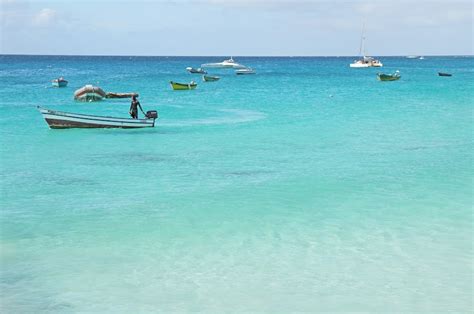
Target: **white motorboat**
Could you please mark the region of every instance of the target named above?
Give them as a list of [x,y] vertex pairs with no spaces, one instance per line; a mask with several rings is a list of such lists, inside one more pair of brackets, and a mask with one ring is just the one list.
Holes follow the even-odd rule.
[[207,74],[207,73],[204,69],[200,68],[196,68],[188,67],[186,69],[189,73],[196,74]]
[[225,60],[221,62],[215,63],[206,63],[201,65],[202,68],[228,68],[239,69],[246,68],[245,66],[238,63],[234,61],[232,57],[229,59]]
[[234,72],[238,75],[242,75],[255,74],[257,73],[251,68],[242,68],[244,69],[239,69]]

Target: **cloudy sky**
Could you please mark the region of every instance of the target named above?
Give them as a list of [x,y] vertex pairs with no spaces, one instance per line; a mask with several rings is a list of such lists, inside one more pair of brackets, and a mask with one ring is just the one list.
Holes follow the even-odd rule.
[[236,55],[297,56],[354,55],[358,54],[362,25],[365,20],[366,47],[369,55],[473,55],[473,5],[471,0],[170,0],[85,0],[81,1],[67,0],[0,0],[0,53],[21,54],[123,55]]

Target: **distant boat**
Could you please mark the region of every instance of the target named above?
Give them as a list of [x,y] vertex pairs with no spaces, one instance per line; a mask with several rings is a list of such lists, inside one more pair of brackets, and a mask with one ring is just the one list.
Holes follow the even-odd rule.
[[415,55],[409,55],[411,56],[406,56],[406,58],[411,59],[417,59],[420,57]]
[[387,74],[379,73],[377,74],[378,80],[383,81],[393,81],[398,80],[401,78],[400,73],[398,70],[395,73],[391,74]]
[[234,72],[238,75],[242,75],[255,74],[257,73],[251,68],[245,68],[243,69],[239,69]]
[[372,57],[366,56],[365,45],[365,40],[364,33],[365,29],[365,25],[364,23],[362,30],[362,32],[360,44],[359,55],[361,56],[359,60],[354,60],[354,62],[349,65],[352,68],[359,68],[378,67],[382,67],[383,65],[380,61]]
[[62,77],[60,77],[57,79],[52,80],[52,86],[55,87],[66,87],[68,83],[69,82]]
[[245,68],[245,66],[235,62],[232,57],[229,59],[225,60],[221,62],[215,63],[206,63],[201,65],[201,67],[206,68],[231,68],[238,69]]
[[359,68],[378,67],[382,67],[383,65],[379,60],[375,59],[372,57],[363,56],[362,58],[358,60],[354,60],[354,62],[350,64],[350,67],[353,68]]
[[137,93],[123,93],[107,92],[106,94],[106,98],[132,98],[133,96],[137,97],[140,95]]
[[49,110],[49,109],[37,107],[48,124],[50,128],[55,129],[78,128],[137,128],[154,127],[155,121],[158,117],[157,111],[147,111],[145,119],[115,118],[117,117],[100,116],[80,114]]
[[421,60],[426,59],[422,56],[420,56],[419,59]]
[[85,85],[85,86],[75,91],[74,95],[74,99],[80,101],[90,102],[95,101],[99,101],[106,97],[106,93],[99,87],[91,85]]
[[221,78],[217,76],[215,76],[203,75],[203,81],[208,82],[218,81]]
[[186,69],[189,73],[196,74],[207,74],[207,73],[204,69],[200,68],[196,68],[188,67]]
[[439,77],[440,76],[451,77],[452,75],[453,74],[441,72],[438,72]]
[[171,81],[170,82],[171,86],[173,90],[192,90],[196,88],[197,87],[197,83],[196,83],[193,81],[192,81],[189,83],[179,83]]

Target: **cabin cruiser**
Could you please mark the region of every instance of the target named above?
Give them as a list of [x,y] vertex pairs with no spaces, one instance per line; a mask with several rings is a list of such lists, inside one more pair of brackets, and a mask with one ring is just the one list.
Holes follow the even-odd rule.
[[232,57],[229,59],[225,60],[221,62],[215,63],[206,63],[201,65],[202,68],[229,68],[240,69],[245,68],[245,66],[235,62]]

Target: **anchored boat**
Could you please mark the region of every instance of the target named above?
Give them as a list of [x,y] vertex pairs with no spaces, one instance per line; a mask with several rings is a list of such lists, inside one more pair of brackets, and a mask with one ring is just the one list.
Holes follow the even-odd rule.
[[256,72],[251,68],[242,68],[244,69],[239,69],[234,72],[238,75],[243,75],[256,74]]
[[136,119],[89,115],[71,113],[59,111],[55,111],[37,106],[38,110],[40,111],[50,128],[55,129],[78,128],[137,128],[154,127],[155,121],[158,117],[157,111],[147,111],[145,119]]
[[69,82],[62,77],[60,77],[57,79],[52,80],[52,86],[55,87],[66,87],[68,83]]
[[234,61],[232,57],[229,59],[225,60],[221,62],[215,63],[210,63],[202,64],[201,67],[206,68],[232,68],[237,69],[244,68],[246,67]]
[[196,83],[193,81],[192,81],[189,83],[179,83],[171,81],[170,82],[171,86],[173,90],[192,90],[196,88],[197,87],[197,83]]
[[99,87],[91,85],[85,85],[85,86],[75,91],[74,95],[74,99],[80,101],[92,102],[93,101],[99,101],[106,97],[106,93]]
[[203,75],[203,81],[208,82],[218,81],[220,78],[221,77],[215,76],[213,76]]
[[401,78],[400,73],[398,70],[395,73],[391,74],[387,74],[379,73],[377,74],[377,78],[381,81],[393,81],[397,80]]
[[438,71],[438,75],[441,76],[449,77],[453,75],[449,73],[439,72]]
[[196,74],[207,74],[207,73],[204,69],[200,68],[196,68],[188,67],[186,69],[189,73]]
[[372,57],[370,57],[366,55],[365,41],[364,31],[365,33],[365,22],[363,25],[360,44],[359,55],[361,56],[359,60],[354,60],[354,62],[349,65],[352,68],[359,68],[378,67],[382,67],[383,65],[380,61]]

